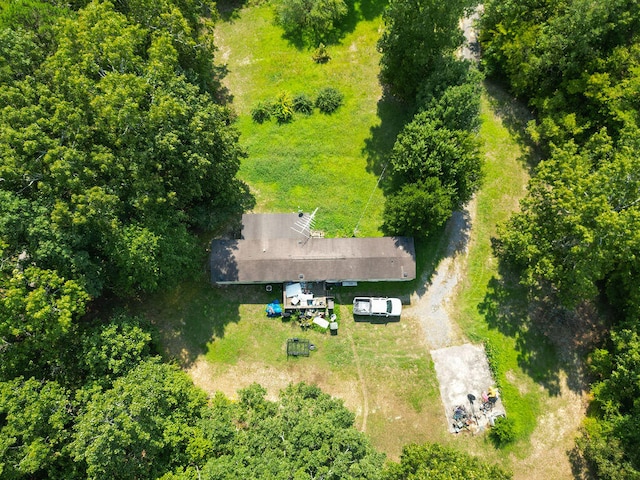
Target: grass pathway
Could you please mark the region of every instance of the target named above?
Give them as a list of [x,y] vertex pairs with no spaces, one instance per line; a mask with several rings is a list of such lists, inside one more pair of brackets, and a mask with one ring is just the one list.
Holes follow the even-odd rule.
[[367,422],[369,414],[369,401],[365,379],[355,343],[351,334],[352,333],[347,333],[350,342],[358,377],[358,381],[362,394],[362,404],[363,408],[362,411],[361,430],[366,433],[367,429]]

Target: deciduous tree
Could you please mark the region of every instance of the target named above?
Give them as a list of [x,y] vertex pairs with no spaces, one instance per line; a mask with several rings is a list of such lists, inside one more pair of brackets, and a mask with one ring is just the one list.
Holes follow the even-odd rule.
[[197,426],[207,401],[204,393],[196,388],[188,377],[176,367],[153,360],[149,360],[142,363],[125,375],[114,382],[113,388],[94,395],[78,418],[74,430],[70,451],[75,461],[85,465],[88,478],[111,478],[115,479],[156,478],[180,466],[189,465],[193,459],[190,455],[190,445],[202,438],[201,431]]
[[382,53],[381,64],[381,76],[383,81],[389,85],[394,93],[407,101],[414,102],[420,85],[432,72],[439,59],[450,55],[462,44],[463,36],[458,24],[466,9],[475,4],[468,0],[459,0],[444,2],[433,0],[391,0],[383,15],[385,27],[378,44],[378,49]]

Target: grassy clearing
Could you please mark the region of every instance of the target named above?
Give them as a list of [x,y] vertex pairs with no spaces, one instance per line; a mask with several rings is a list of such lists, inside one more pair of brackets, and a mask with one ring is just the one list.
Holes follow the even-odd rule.
[[[324,391],[344,400],[346,406],[356,414],[356,425],[368,433],[376,447],[397,459],[404,444],[411,442],[437,441],[447,436],[446,427],[443,423],[438,386],[428,352],[421,342],[420,325],[416,320],[378,324],[353,321],[350,305],[338,305],[340,324],[338,336],[312,330],[302,331],[295,322],[266,318],[265,304],[281,295],[281,291],[266,292],[262,286],[211,288],[204,278],[182,286],[170,296],[159,296],[140,306],[140,310],[158,326],[166,356],[178,360],[185,369],[192,371],[205,365],[205,375],[194,375],[196,383],[210,393],[221,391],[231,398],[237,398],[237,390],[256,382],[262,384],[273,398],[289,383],[303,381],[316,384]],[[293,337],[307,338],[318,347],[309,358],[286,358],[286,340]]]
[[[283,212],[319,209],[317,227],[330,236],[351,236],[357,226],[359,236],[379,236],[384,199],[382,191],[376,187],[386,154],[392,145],[394,134],[384,137],[377,135],[384,121],[384,131],[398,131],[405,119],[402,106],[381,99],[382,92],[377,80],[379,56],[375,49],[380,19],[366,20],[362,18],[355,22],[339,44],[328,46],[332,59],[326,64],[318,65],[311,60],[311,50],[296,48],[282,38],[282,30],[273,25],[273,13],[269,4],[241,10],[234,20],[221,23],[216,29],[216,42],[220,49],[217,61],[227,63],[229,73],[224,81],[233,96],[234,107],[239,115],[238,126],[241,132],[241,141],[249,156],[242,164],[239,176],[251,186],[257,200],[256,211]],[[332,115],[325,115],[316,110],[311,116],[297,115],[290,124],[277,124],[274,119],[261,125],[252,121],[250,111],[260,101],[273,100],[283,91],[294,96],[302,92],[314,99],[321,88],[332,86],[344,94],[344,104]]]
[[[512,106],[514,100],[502,98],[499,89],[489,84],[489,94],[484,96],[481,135],[483,139],[486,157],[486,181],[477,197],[477,213],[470,244],[468,274],[457,299],[455,307],[455,317],[467,336],[475,342],[486,341],[497,369],[498,380],[508,415],[516,421],[519,441],[505,449],[521,459],[531,452],[530,437],[550,395],[558,394],[557,360],[553,349],[543,336],[536,334],[530,326],[526,294],[508,274],[501,275],[497,261],[492,253],[491,242],[496,236],[496,225],[506,221],[512,212],[517,209],[517,202],[523,196],[528,176],[528,166],[523,160],[526,148],[516,140],[517,132],[526,119],[526,111],[504,110],[506,100]],[[496,111],[502,112],[503,118],[496,117]]]
[[[225,80],[239,115],[238,125],[248,154],[241,167],[241,177],[252,187],[258,202],[256,211],[272,212],[319,209],[318,227],[333,236],[350,236],[364,210],[358,233],[363,236],[378,235],[384,199],[377,182],[387,154],[406,117],[402,105],[383,99],[377,79],[379,55],[374,48],[380,22],[379,16],[354,13],[356,19],[340,44],[328,47],[333,59],[326,66],[312,63],[311,52],[291,47],[272,23],[272,12],[267,5],[245,8],[215,29],[220,61],[227,64],[229,72]],[[165,352],[192,372],[197,384],[209,392],[219,390],[234,399],[237,389],[258,381],[274,396],[290,382],[306,381],[345,401],[346,406],[356,413],[356,425],[366,431],[377,448],[396,460],[404,444],[412,442],[436,441],[482,455],[485,459],[511,465],[511,456],[495,448],[486,437],[451,436],[446,430],[437,382],[418,319],[404,319],[399,323],[375,324],[353,321],[349,304],[354,294],[371,293],[406,297],[423,286],[417,283],[360,284],[358,290],[336,289],[340,319],[340,334],[334,337],[314,331],[302,332],[295,323],[265,318],[264,305],[280,295],[258,286],[211,288],[204,276],[166,295],[159,296],[139,308],[159,326]],[[528,328],[527,302],[524,294],[500,275],[490,247],[498,223],[507,219],[524,192],[528,174],[518,133],[523,112],[510,111],[497,90],[490,85],[483,101],[483,122],[480,135],[485,144],[487,180],[477,196],[477,212],[468,256],[468,272],[453,306],[454,317],[472,342],[489,341],[498,367],[498,378],[509,414],[517,420],[521,440],[506,450],[517,458],[525,457],[531,449],[529,438],[558,378],[554,351]],[[260,100],[274,99],[281,92],[314,94],[324,86],[332,86],[345,93],[345,103],[334,115],[297,116],[291,124],[255,124],[250,117],[251,108]],[[417,245],[418,278],[430,275],[444,252],[439,238]],[[307,337],[319,348],[308,358],[287,359],[285,352],[286,338]]]

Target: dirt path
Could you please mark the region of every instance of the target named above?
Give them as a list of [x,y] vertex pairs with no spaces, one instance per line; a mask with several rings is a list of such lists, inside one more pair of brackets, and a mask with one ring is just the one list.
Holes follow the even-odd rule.
[[[411,305],[405,309],[404,314],[418,319],[424,333],[427,346],[432,350],[465,343],[464,335],[451,315],[451,308],[455,301],[459,286],[467,271],[469,244],[476,215],[477,204],[474,198],[462,212],[456,212],[448,223],[443,242],[439,248],[443,257],[433,272],[427,272],[421,279],[422,288],[411,296]],[[537,420],[537,425],[529,440],[531,449],[524,458],[511,455],[511,464],[515,480],[544,480],[548,478],[567,479],[574,478],[568,453],[575,446],[575,438],[586,412],[587,400],[585,392],[570,388],[567,374],[560,371],[559,394],[549,397],[545,402],[543,413]],[[461,22],[467,42],[460,52],[461,57],[474,61],[480,59],[475,24],[482,10],[480,6],[473,15]]]
[[354,357],[354,360],[358,376],[358,383],[361,389],[363,406],[362,415],[362,420],[361,431],[366,433],[367,425],[367,421],[369,413],[369,404],[366,385],[365,380],[361,366],[355,343],[350,333],[348,335]]
[[402,314],[419,319],[429,349],[437,349],[457,344],[463,343],[464,339],[457,324],[451,319],[449,308],[455,296],[460,279],[465,274],[468,255],[468,247],[469,237],[476,210],[476,202],[474,198],[463,211],[455,212],[449,221],[444,236],[445,245],[440,245],[440,250],[444,250],[444,257],[433,273],[427,271],[420,280],[424,287],[411,296],[411,305]]

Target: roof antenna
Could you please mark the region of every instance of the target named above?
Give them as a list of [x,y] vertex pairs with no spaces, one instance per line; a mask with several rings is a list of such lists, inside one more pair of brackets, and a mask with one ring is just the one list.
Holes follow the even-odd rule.
[[306,216],[299,210],[299,218],[291,228],[298,233],[304,236],[308,239],[311,235],[311,231],[314,225],[315,220],[315,216],[319,208],[316,208],[310,216]]

